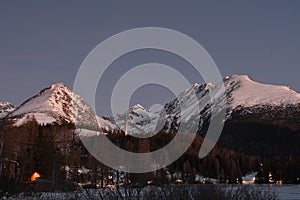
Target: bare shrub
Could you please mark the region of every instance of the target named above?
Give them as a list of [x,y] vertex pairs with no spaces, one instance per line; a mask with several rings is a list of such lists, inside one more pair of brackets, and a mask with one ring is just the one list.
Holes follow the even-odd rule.
[[273,190],[269,188],[258,187],[255,185],[241,186],[231,185],[233,186],[229,186],[221,188],[220,185],[218,190],[223,190],[223,193],[226,199],[237,200],[243,199],[244,200],[276,200],[278,197],[278,193]]
[[135,200],[189,200],[187,199],[196,200],[276,200],[278,195],[275,191],[269,188],[252,185],[254,186],[232,185],[224,185],[202,184],[182,184],[178,185],[165,185],[158,187],[159,186],[136,187],[130,187],[128,186],[119,188],[85,189],[81,188],[71,192],[49,192],[26,194],[23,193],[6,199],[45,199],[49,200],[54,199],[77,200],[128,200],[126,199]]

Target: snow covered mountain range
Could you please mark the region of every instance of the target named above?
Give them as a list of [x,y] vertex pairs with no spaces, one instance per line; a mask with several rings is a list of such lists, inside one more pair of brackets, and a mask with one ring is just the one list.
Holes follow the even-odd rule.
[[[184,91],[175,99],[165,104],[163,112],[149,110],[138,104],[129,109],[126,113],[117,117],[113,120],[106,118],[95,116],[94,112],[84,101],[81,97],[73,93],[71,89],[67,87],[62,83],[57,83],[41,91],[36,95],[26,101],[16,108],[11,104],[7,103],[0,103],[0,118],[10,118],[14,119],[17,126],[22,125],[30,117],[34,116],[38,123],[42,124],[63,123],[73,123],[80,127],[97,127],[97,120],[103,130],[108,131],[119,129],[117,126],[124,130],[126,121],[128,121],[128,132],[133,133],[142,131],[148,133],[162,128],[167,131],[176,131],[179,124],[183,122],[192,124],[196,123],[200,130],[202,125],[206,123],[209,117],[211,109],[217,109],[212,107],[209,92],[210,88],[216,87],[215,83],[194,84],[189,88]],[[226,91],[226,98],[214,99],[220,107],[227,105],[226,108],[227,112],[226,119],[230,119],[235,114],[244,115],[248,113],[259,112],[269,113],[273,110],[281,110],[289,109],[289,115],[295,111],[300,112],[300,94],[286,86],[269,85],[256,82],[246,75],[233,75],[224,78],[224,83]],[[195,104],[194,99],[189,96],[192,94],[196,94],[201,112],[200,123],[194,122],[192,118],[186,116],[192,116]],[[179,105],[183,101],[189,106],[188,113],[181,113]]]
[[[257,113],[262,117],[267,116],[269,120],[281,118],[286,118],[288,121],[293,114],[300,111],[300,94],[286,86],[269,85],[256,82],[246,75],[234,75],[224,78],[225,91],[226,95],[226,99],[214,99],[219,107],[223,109],[226,105],[226,120],[230,119],[238,113],[240,115],[245,116],[249,114]],[[210,111],[218,108],[212,108],[209,92],[209,89],[217,86],[213,83],[206,83],[202,84],[194,84],[180,94],[175,99],[164,105],[163,113],[150,111],[140,105],[130,108],[127,113],[129,124],[128,132],[135,132],[141,129],[148,131],[155,131],[157,122],[165,120],[164,130],[169,131],[176,131],[180,123],[184,122],[193,125],[199,126],[200,131],[205,125],[209,123]],[[194,108],[198,104],[200,108],[200,123],[199,119],[195,121],[191,116],[193,116]],[[183,100],[189,108],[185,112],[181,112],[180,108],[180,104]],[[123,129],[125,123],[121,120],[117,120],[117,124]],[[190,95],[196,94],[197,98],[197,103]],[[300,129],[300,124],[297,125]],[[278,113],[274,113],[276,110]],[[129,126],[133,124],[135,126]]]

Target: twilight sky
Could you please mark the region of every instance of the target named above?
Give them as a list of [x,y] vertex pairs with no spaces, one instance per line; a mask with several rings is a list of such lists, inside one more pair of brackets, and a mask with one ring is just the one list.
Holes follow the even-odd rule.
[[[300,93],[300,84],[299,80],[300,70],[300,1],[211,1],[207,2],[189,1],[189,3],[182,1],[147,1],[149,2],[129,1],[118,3],[103,3],[99,1],[1,1],[0,6],[0,101],[8,101],[18,105],[52,83],[63,82],[72,88],[76,73],[86,55],[99,43],[109,37],[122,31],[133,28],[151,26],[170,28],[184,33],[196,40],[206,49],[218,66],[223,76],[234,74],[247,74],[257,81],[272,84],[288,85]],[[202,83],[202,79],[187,62],[172,54],[155,50],[147,50],[133,52],[121,57],[112,64],[107,71],[105,77],[99,82],[96,99],[98,114],[105,115],[110,113],[110,94],[115,83],[121,75],[134,66],[145,63],[152,62],[166,64],[175,68],[188,78],[192,84],[196,82]],[[141,103],[147,106],[157,103],[161,104],[170,100],[173,95],[165,88],[154,85],[147,85],[137,90],[131,99],[131,103]]]

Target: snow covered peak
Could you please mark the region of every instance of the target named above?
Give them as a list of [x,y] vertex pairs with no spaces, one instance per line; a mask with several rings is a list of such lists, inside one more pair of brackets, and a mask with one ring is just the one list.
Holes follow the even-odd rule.
[[232,79],[243,81],[243,80],[246,81],[255,81],[248,75],[240,75],[234,74],[236,75],[226,76],[228,80],[229,79],[234,80]]
[[153,132],[156,127],[158,121],[160,117],[160,111],[152,111],[146,108],[139,104],[136,104],[130,108],[123,114],[119,116],[114,119],[116,126],[120,128],[121,130],[125,131],[125,127],[126,119],[128,122],[128,134],[143,133],[148,133]]
[[67,86],[62,82],[58,82],[60,83],[55,83],[51,85],[50,86],[50,87],[44,89],[48,90],[46,89],[54,91],[61,90],[69,91],[69,92],[73,93],[72,89]]
[[203,87],[207,90],[211,87],[215,86],[215,84],[211,82],[206,82],[208,83],[200,84],[196,83],[192,84],[191,89],[198,89]]
[[14,107],[14,105],[8,102],[0,102],[0,108],[7,107],[12,107],[10,106]]
[[68,87],[62,82],[58,82],[60,83],[55,83],[51,85],[51,88],[55,88],[64,87]]
[[5,117],[9,114],[8,113],[12,112],[15,108],[16,107],[12,104],[8,102],[0,102],[0,119]]
[[46,88],[42,90],[36,95],[27,100],[16,109],[10,116],[14,116],[29,113],[36,112],[57,111],[63,106],[61,105],[70,104],[72,99],[71,97],[75,94],[67,87],[63,85],[65,84],[60,83],[58,84],[53,84],[49,87]]
[[140,109],[145,110],[145,108],[140,104],[136,104],[132,106],[132,109],[135,110]]
[[59,83],[57,83],[53,84],[49,87],[44,90],[47,91],[51,91],[55,92],[60,91],[66,91],[67,93],[74,94],[72,90],[67,86],[63,83],[61,82]]
[[201,85],[197,83],[193,83],[195,84],[192,84],[193,89],[194,88],[197,88]]
[[53,84],[49,87],[45,88],[36,95],[26,101],[22,104],[15,110],[7,116],[17,119],[15,125],[21,125],[26,122],[28,117],[34,117],[38,123],[43,124],[49,124],[56,123],[60,124],[65,123],[73,123],[79,126],[86,126],[87,124],[94,127],[97,127],[97,122],[94,111],[93,111],[88,104],[86,104],[82,98],[74,93],[70,88],[66,86],[62,83],[56,83],[58,84]]
[[215,86],[215,84],[210,82],[209,82],[205,84],[205,88],[206,90],[210,88]]
[[231,108],[233,109],[239,106],[246,107],[250,107],[260,105],[271,105],[278,106],[290,104],[300,104],[300,94],[299,94],[293,90],[286,86],[282,86],[274,85],[259,83],[255,81],[246,75],[234,75],[224,80],[226,91],[228,94],[228,101]]

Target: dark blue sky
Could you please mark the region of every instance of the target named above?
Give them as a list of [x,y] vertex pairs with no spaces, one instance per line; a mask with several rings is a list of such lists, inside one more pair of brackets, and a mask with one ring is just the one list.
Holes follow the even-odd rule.
[[[148,1],[148,3],[136,1],[127,1],[123,3],[102,3],[98,1],[0,1],[0,101],[8,101],[18,105],[45,87],[56,82],[63,82],[72,88],[76,73],[85,56],[99,43],[110,36],[131,28],[150,26],[166,27],[185,33],[203,45],[215,61],[223,76],[234,74],[247,74],[259,82],[287,85],[300,92],[299,76],[300,72],[300,1],[208,1],[204,3],[196,1],[178,3],[174,1]],[[196,75],[189,64],[173,55],[163,52],[149,50],[134,52],[119,59],[109,68],[105,77],[99,84],[100,88],[97,92],[97,114],[109,114],[109,102],[110,92],[115,82],[122,74],[135,65],[150,62],[158,62],[172,66],[188,77],[191,83],[203,81],[200,76]],[[147,106],[168,101],[172,95],[168,90],[154,85],[140,88],[132,98],[132,103],[142,102]],[[154,95],[149,93],[156,91]]]

